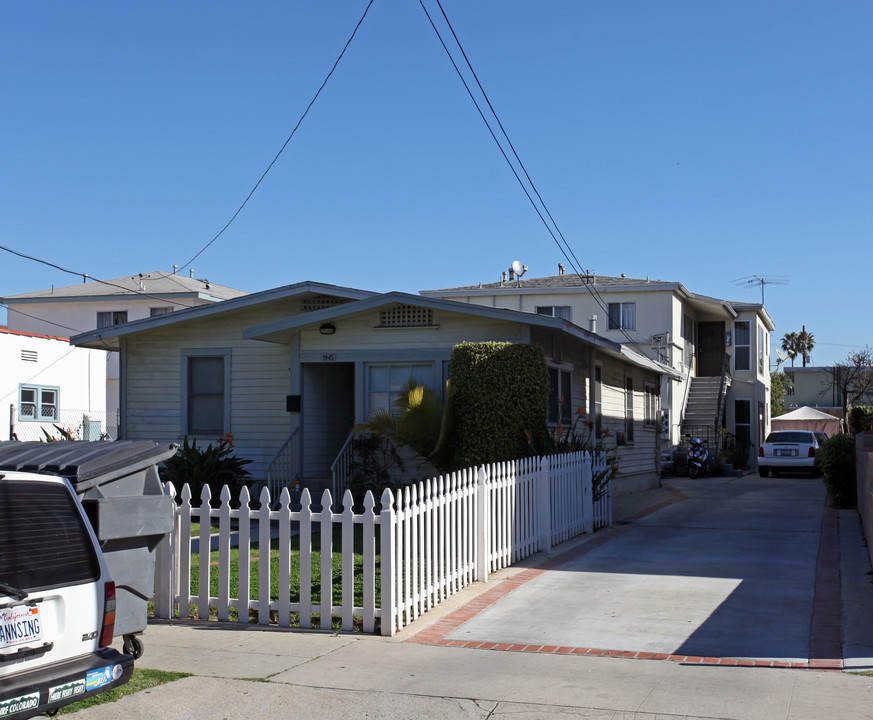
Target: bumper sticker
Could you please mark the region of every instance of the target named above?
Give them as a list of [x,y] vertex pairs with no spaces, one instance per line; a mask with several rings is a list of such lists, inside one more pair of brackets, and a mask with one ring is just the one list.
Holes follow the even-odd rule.
[[107,666],[102,668],[90,671],[86,674],[86,688],[88,691],[102,687],[112,682],[112,666]]
[[72,681],[66,684],[49,688],[48,702],[50,703],[71,698],[85,693],[86,689],[86,681],[84,679]]
[[36,708],[39,704],[40,696],[39,692],[33,693],[8,699],[0,702],[0,717],[6,717],[25,710],[30,710]]

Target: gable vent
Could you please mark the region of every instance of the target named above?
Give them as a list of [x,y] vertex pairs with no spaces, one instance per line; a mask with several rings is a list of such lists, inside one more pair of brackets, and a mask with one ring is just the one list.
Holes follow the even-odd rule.
[[380,316],[379,327],[425,327],[433,325],[433,313],[432,309],[411,305],[399,304],[380,311]]
[[350,301],[348,298],[333,296],[323,294],[319,294],[301,299],[301,311],[306,312],[321,310],[344,304]]
[[24,362],[38,362],[38,352],[34,350],[27,350],[21,349],[21,360]]

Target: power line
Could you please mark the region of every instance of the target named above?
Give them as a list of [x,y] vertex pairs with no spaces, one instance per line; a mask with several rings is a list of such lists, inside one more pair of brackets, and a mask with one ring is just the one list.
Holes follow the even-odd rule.
[[[419,3],[482,119],[520,186],[561,253],[589,293],[605,313],[609,315],[608,305],[594,286],[588,282],[588,275],[582,275],[580,264],[572,248],[561,231],[527,171],[486,93],[472,65],[439,0],[436,2],[455,41],[488,106],[491,113],[533,192],[539,201],[539,207],[507,154],[465,78],[423,1],[419,0]],[[642,355],[646,354],[637,341],[633,339],[623,327],[618,327],[621,333]],[[543,213],[550,219],[551,225],[546,220]]]
[[370,0],[352,33],[321,85],[281,147],[234,214],[221,230],[188,261],[182,265],[180,269],[186,268],[204,252],[227,230],[244,208],[286,148],[336,69],[373,4],[374,0]]

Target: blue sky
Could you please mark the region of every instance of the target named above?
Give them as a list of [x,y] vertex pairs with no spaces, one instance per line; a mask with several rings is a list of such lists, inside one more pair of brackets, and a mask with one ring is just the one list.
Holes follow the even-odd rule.
[[[870,301],[873,216],[873,42],[873,5],[868,0],[751,2],[443,0],[443,6],[508,133],[581,266],[602,274],[681,281],[690,291],[731,300],[760,301],[760,287],[735,282],[753,275],[784,278],[788,284],[765,286],[765,302],[777,326],[774,340],[805,325],[817,338],[812,362],[826,365],[873,341]],[[183,265],[229,221],[283,143],[317,90],[364,11],[367,1],[210,3],[10,2],[0,4],[0,198],[0,243],[95,277],[108,278]],[[528,265],[531,277],[554,274],[563,257],[507,167],[416,0],[376,0],[342,61],[297,133],[238,219],[193,265],[196,276],[252,292],[308,279],[376,290],[417,290],[494,281],[516,258]],[[73,276],[0,252],[0,296],[73,283]],[[432,14],[440,15],[434,0],[424,0]]]

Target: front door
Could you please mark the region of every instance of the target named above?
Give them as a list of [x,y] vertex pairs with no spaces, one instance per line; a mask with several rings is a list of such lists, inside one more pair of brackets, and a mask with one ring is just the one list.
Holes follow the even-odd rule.
[[354,423],[354,363],[303,363],[302,401],[302,440],[301,446],[303,479],[327,481],[331,476],[330,467],[344,444]]
[[698,351],[697,375],[701,377],[708,377],[721,376],[725,354],[725,322],[699,322],[698,327]]

